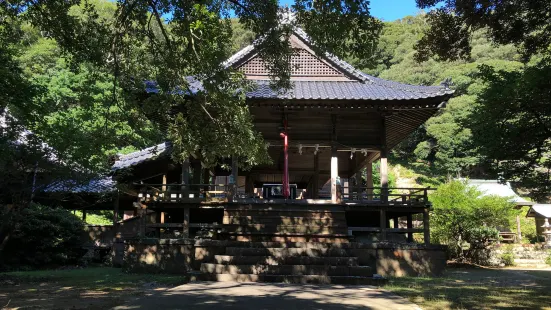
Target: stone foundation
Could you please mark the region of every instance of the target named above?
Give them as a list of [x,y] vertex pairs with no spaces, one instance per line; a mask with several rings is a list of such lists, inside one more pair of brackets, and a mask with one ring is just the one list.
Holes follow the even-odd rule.
[[[235,241],[176,239],[143,239],[125,241],[125,246],[123,266],[126,271],[133,272],[174,273],[182,274],[193,270],[198,271],[203,263],[213,262],[215,255],[227,255],[226,248],[235,247],[244,247],[257,248],[261,252],[264,248],[281,247],[281,243],[271,242],[253,242],[247,243]],[[434,245],[406,244],[378,243],[365,244],[359,243],[342,243],[340,244],[332,244],[331,247],[345,252],[350,256],[357,257],[359,264],[363,266],[370,266],[375,273],[384,276],[408,276],[439,275],[444,271],[446,264],[446,247]],[[307,247],[313,245],[306,243],[297,243],[293,245]]]
[[193,268],[195,254],[194,240],[190,239],[142,239],[140,240],[129,240],[125,242],[125,247],[123,265],[123,269],[129,272],[185,274],[194,269]]

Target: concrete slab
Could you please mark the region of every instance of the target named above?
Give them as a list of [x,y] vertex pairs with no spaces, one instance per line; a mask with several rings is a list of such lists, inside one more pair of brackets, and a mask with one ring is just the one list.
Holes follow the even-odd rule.
[[302,285],[280,284],[219,282],[194,282],[180,286],[149,296],[145,296],[114,308],[119,310],[128,309],[209,309],[270,310],[274,309],[295,310],[311,309],[338,310],[371,309],[416,310],[420,308],[406,299],[376,287],[366,286],[318,285]]

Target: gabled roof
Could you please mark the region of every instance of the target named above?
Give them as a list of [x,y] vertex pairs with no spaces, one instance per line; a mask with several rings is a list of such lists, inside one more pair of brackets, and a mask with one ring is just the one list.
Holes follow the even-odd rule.
[[118,170],[131,167],[147,161],[152,160],[161,156],[170,154],[173,145],[169,142],[165,142],[152,147],[120,156],[118,160],[114,163],[112,167],[112,171]]
[[497,180],[471,179],[467,179],[467,184],[471,186],[475,186],[486,196],[492,195],[506,198],[510,198],[509,201],[516,204],[518,206],[530,206],[534,204],[534,202],[531,202],[521,197],[515,193],[511,186],[509,182],[505,183],[506,184],[501,183]]
[[[377,78],[360,71],[345,61],[330,53],[326,53],[322,55],[315,55],[352,78],[345,81],[295,80],[291,81],[292,88],[285,93],[277,92],[270,88],[268,80],[264,79],[253,80],[259,86],[254,90],[247,93],[247,99],[320,99],[337,100],[341,99],[350,100],[406,100],[442,97],[446,99],[455,92],[446,86],[415,86]],[[223,66],[233,66],[237,68],[256,55],[255,45],[251,44],[230,57]],[[294,35],[305,44],[311,47],[312,43],[310,38],[301,28],[295,28]]]

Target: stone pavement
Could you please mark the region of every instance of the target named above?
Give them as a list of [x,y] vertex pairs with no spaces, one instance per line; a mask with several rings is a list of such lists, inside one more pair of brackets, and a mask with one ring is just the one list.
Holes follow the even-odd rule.
[[383,290],[370,286],[315,285],[302,285],[255,283],[217,282],[193,282],[164,291],[130,301],[126,304],[113,308],[118,310],[129,309],[220,309],[258,310],[281,309],[286,310],[327,309],[331,310],[344,309],[352,310],[357,309],[370,309],[415,310],[420,308],[404,298]]

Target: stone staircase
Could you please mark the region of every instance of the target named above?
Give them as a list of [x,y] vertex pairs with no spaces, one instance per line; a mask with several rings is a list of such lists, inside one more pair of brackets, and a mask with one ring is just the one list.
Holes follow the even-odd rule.
[[259,282],[271,282],[329,284],[354,284],[381,285],[386,280],[373,277],[373,269],[369,266],[360,266],[357,257],[351,256],[348,250],[330,243],[316,243],[312,242],[300,243],[270,242],[240,242],[241,246],[226,247],[225,255],[214,255],[214,260],[210,263],[203,263],[200,270],[203,274],[205,280],[218,281]]
[[256,205],[227,206],[224,212],[222,237],[229,240],[244,241],[306,242],[318,242],[347,243],[348,239],[345,212],[341,206],[332,206],[272,205],[268,206]]
[[205,280],[218,281],[308,283],[323,284],[356,284],[379,285],[384,283],[385,279],[373,277],[373,269],[369,266],[360,266],[358,257],[354,256],[346,245],[350,245],[347,234],[347,228],[344,208],[337,206],[295,206],[291,205],[269,206],[228,206],[224,213],[222,238],[234,242],[218,255],[214,255],[212,261],[201,263],[200,270]]

